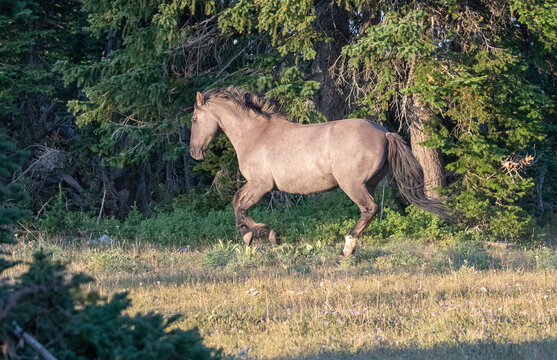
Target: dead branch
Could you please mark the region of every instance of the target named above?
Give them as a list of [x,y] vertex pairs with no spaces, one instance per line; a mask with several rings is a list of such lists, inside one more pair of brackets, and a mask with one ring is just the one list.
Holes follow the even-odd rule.
[[[221,66],[222,62],[222,54],[227,50],[231,40],[227,37],[222,35],[218,27],[218,16],[214,16],[192,26],[188,26],[183,28],[180,33],[180,40],[177,46],[167,51],[163,67],[165,74],[172,73],[180,77],[189,78],[193,77],[205,72],[210,71]],[[229,63],[224,67],[229,67]]]
[[32,177],[36,174],[43,175],[50,173],[57,168],[59,168],[65,158],[65,154],[64,151],[55,148],[51,148],[38,144],[37,144],[30,147],[38,150],[39,154],[30,164],[27,169],[17,176],[14,182],[19,180],[23,175],[29,174],[30,177]]
[[514,177],[517,177],[523,180],[525,179],[520,175],[524,173],[525,169],[535,164],[543,154],[537,156],[534,152],[534,155],[527,154],[523,156],[519,155],[515,155],[501,161],[501,166],[507,173],[511,178],[514,183]]
[[57,360],[57,358],[52,355],[48,350],[33,337],[22,329],[14,320],[12,324],[14,329],[13,331],[15,335],[19,338],[21,338],[41,355],[44,359],[51,360]]
[[37,219],[39,219],[40,215],[42,212],[54,197],[55,196],[51,196],[49,200],[43,204],[37,213],[35,217]]
[[106,194],[106,186],[104,189],[101,205],[99,213],[97,220],[97,225],[99,224],[102,214],[104,206]]

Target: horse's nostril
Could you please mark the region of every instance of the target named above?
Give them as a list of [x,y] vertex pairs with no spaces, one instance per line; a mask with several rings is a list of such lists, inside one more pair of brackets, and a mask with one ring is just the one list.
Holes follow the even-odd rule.
[[190,149],[190,153],[191,157],[195,159],[196,160],[201,160],[203,159],[205,155],[205,151],[202,150]]

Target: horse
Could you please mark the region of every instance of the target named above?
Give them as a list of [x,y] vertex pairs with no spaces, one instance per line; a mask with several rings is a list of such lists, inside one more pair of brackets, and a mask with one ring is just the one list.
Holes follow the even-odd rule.
[[246,182],[233,197],[236,226],[247,245],[251,245],[254,237],[267,239],[276,246],[281,242],[278,234],[263,223],[256,223],[248,214],[248,210],[272,189],[290,193],[305,194],[326,192],[340,187],[361,211],[361,217],[345,237],[345,244],[341,255],[348,256],[354,253],[358,239],[376,215],[378,208],[373,195],[378,184],[389,172],[393,174],[401,194],[418,207],[450,221],[452,217],[441,199],[429,199],[425,194],[422,168],[401,136],[370,120],[353,118],[313,124],[301,124],[288,121],[269,100],[235,86],[197,93],[193,112],[190,142],[190,154],[196,160],[203,160],[208,147],[221,130],[226,134],[235,150],[240,170]]

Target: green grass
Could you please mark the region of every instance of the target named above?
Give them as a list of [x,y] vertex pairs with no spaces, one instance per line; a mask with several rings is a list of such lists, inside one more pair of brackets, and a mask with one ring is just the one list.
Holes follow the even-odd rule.
[[[235,218],[231,202],[224,209],[207,209],[199,204],[199,199],[187,197],[177,203],[172,211],[158,211],[146,219],[135,207],[126,218],[119,220],[113,217],[104,217],[98,222],[97,215],[80,212],[66,212],[64,203],[60,201],[56,207],[46,210],[37,224],[34,218],[26,220],[26,228],[34,229],[38,225],[42,234],[50,238],[60,236],[71,239],[94,240],[103,235],[108,235],[114,240],[163,244],[169,246],[204,246],[217,243],[221,239],[239,241],[241,237],[235,227]],[[342,240],[360,217],[360,210],[341,190],[298,198],[295,206],[287,202],[271,202],[264,200],[250,210],[250,214],[256,221],[265,223],[278,232],[283,242],[295,245],[308,240],[326,242]],[[384,207],[362,237],[362,243],[375,244],[388,242],[393,238],[409,238],[428,241],[454,239],[472,239],[480,237],[484,240],[486,235],[472,231],[465,232],[463,228],[448,224],[431,215],[411,206],[402,214],[392,209],[397,207],[393,199],[392,188],[386,187]],[[271,203],[276,211],[268,211]]]
[[[359,248],[354,257],[339,260],[338,254],[342,245],[318,241],[274,248],[261,244],[255,248],[246,248],[243,244],[225,241],[199,249],[129,244],[117,244],[113,246],[90,246],[81,242],[65,243],[30,241],[11,247],[14,259],[29,259],[31,253],[41,247],[52,251],[55,258],[69,262],[71,271],[84,271],[97,280],[91,287],[105,295],[128,290],[133,301],[131,313],[155,311],[167,316],[177,313],[186,315],[176,326],[186,329],[198,326],[208,345],[221,347],[228,356],[244,359],[339,359],[550,359],[557,351],[557,253],[555,249],[539,247],[534,249],[489,247],[479,242],[466,242],[453,245],[397,240],[386,244]],[[4,274],[10,277],[24,269],[22,264]]]

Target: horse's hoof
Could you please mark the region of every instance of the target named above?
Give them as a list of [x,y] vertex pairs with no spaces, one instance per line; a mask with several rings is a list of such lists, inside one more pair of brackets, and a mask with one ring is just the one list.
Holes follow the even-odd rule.
[[350,256],[354,253],[356,246],[357,238],[351,235],[347,235],[345,238],[345,244],[343,249],[341,253],[341,256],[346,257]]
[[274,245],[280,245],[280,238],[278,234],[277,234],[275,230],[270,230],[269,234],[268,235],[268,240]]
[[252,231],[249,231],[243,235],[243,239],[247,246],[251,246],[254,236]]
[[340,253],[340,257],[343,258],[347,258],[353,255],[355,251],[355,248],[349,249],[344,248]]

